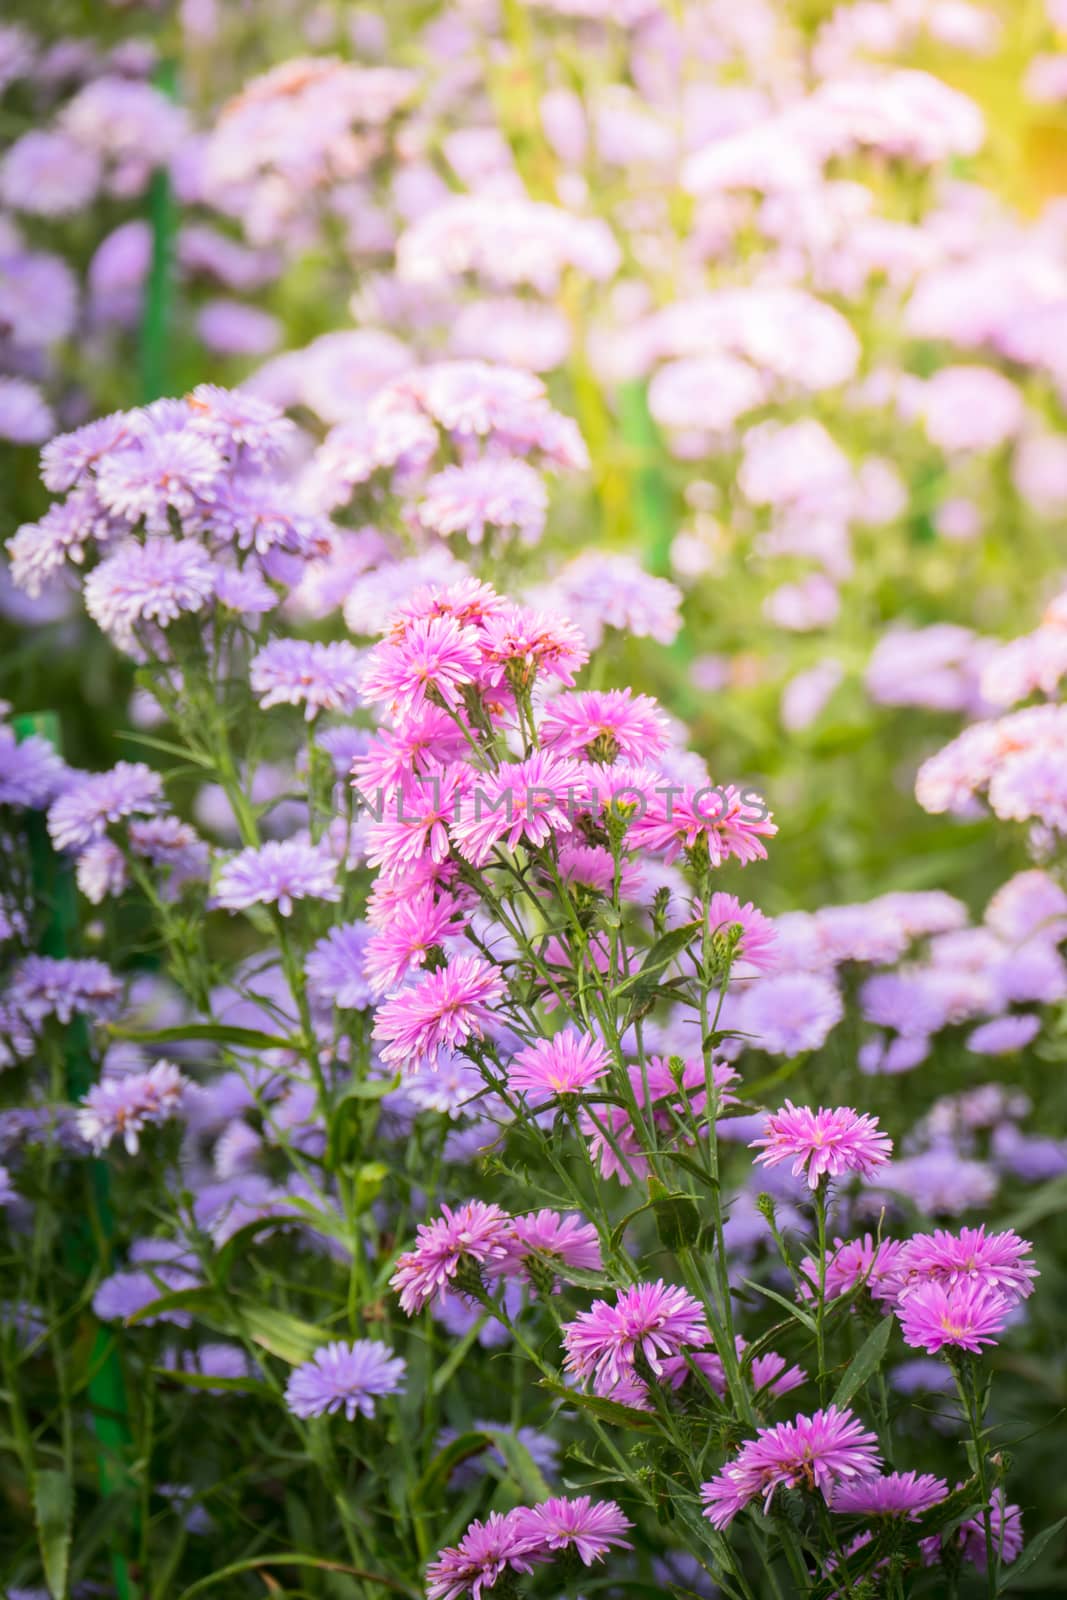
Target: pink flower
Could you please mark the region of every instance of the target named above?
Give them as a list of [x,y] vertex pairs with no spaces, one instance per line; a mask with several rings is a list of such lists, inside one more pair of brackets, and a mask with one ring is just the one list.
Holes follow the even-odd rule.
[[847,1106],[834,1109],[797,1107],[787,1100],[784,1109],[768,1116],[763,1137],[751,1142],[750,1148],[762,1148],[755,1161],[770,1167],[792,1159],[792,1176],[806,1175],[809,1187],[814,1191],[824,1176],[831,1179],[851,1174],[869,1177],[888,1160],[892,1147],[891,1139],[878,1131],[878,1118],[859,1114]]
[[478,957],[466,956],[454,960],[448,967],[425,976],[413,987],[402,992],[378,1008],[373,1034],[382,1042],[381,1057],[389,1066],[405,1066],[409,1071],[433,1062],[441,1050],[457,1050],[471,1038],[481,1039],[490,1023],[494,1007],[505,995],[505,983],[499,971]]
[[436,896],[431,886],[417,889],[398,903],[389,919],[375,929],[367,947],[365,973],[373,994],[379,997],[397,988],[412,971],[424,965],[428,953],[432,948],[454,949],[462,936],[462,911],[456,897],[446,892]]
[[550,1039],[541,1039],[519,1051],[508,1065],[508,1085],[513,1092],[524,1093],[531,1104],[539,1104],[557,1095],[582,1093],[600,1081],[609,1068],[609,1055],[602,1041],[594,1036],[578,1033],[574,1028],[567,1028]]
[[509,1240],[512,1236],[512,1219],[496,1205],[473,1200],[454,1210],[442,1204],[442,1216],[417,1227],[415,1248],[399,1257],[390,1285],[399,1293],[401,1307],[411,1317],[430,1301],[450,1288],[461,1266],[468,1263],[476,1269],[500,1267],[506,1262]]
[[528,1510],[529,1527],[537,1532],[547,1550],[554,1551],[575,1550],[586,1567],[603,1558],[611,1547],[632,1548],[623,1535],[632,1525],[614,1501],[593,1501],[589,1495],[571,1497],[556,1497]]
[[382,809],[383,816],[369,831],[367,855],[368,864],[379,868],[384,878],[389,879],[408,873],[427,857],[436,864],[446,861],[450,851],[449,829],[458,813],[462,815],[462,798],[471,783],[471,770],[462,763],[454,762],[444,768],[428,761],[425,772],[405,782],[391,793]]
[[585,1222],[577,1214],[563,1215],[548,1209],[515,1217],[512,1224],[512,1236],[508,1246],[509,1262],[504,1272],[528,1276],[536,1283],[540,1274],[551,1270],[554,1261],[583,1270],[600,1271],[602,1264],[598,1234],[594,1226]]
[[910,1294],[916,1282],[934,1281],[950,1289],[960,1285],[988,1286],[1012,1300],[1026,1299],[1033,1291],[1033,1281],[1039,1274],[1029,1254],[1033,1246],[1011,1230],[987,1234],[983,1223],[977,1228],[963,1227],[957,1235],[943,1229],[914,1236],[904,1244],[896,1266],[904,1285],[903,1294]]
[[485,1522],[473,1520],[457,1547],[444,1548],[427,1568],[426,1585],[428,1600],[460,1600],[468,1594],[475,1600],[481,1600],[483,1592],[491,1590],[506,1570],[531,1573],[533,1562],[543,1557],[544,1545],[541,1533],[530,1525],[530,1511],[520,1507],[505,1514],[491,1511]]
[[664,783],[646,797],[646,803],[630,826],[628,837],[630,848],[662,854],[669,863],[683,851],[703,853],[714,868],[733,855],[742,865],[767,856],[764,837],[773,837],[778,830],[760,797],[749,792],[742,794],[734,786],[692,785],[677,786]]
[[948,1496],[947,1482],[930,1474],[918,1474],[911,1471],[904,1473],[896,1472],[839,1485],[834,1491],[830,1509],[841,1514],[856,1514],[870,1517],[905,1516],[913,1520]]
[[[1009,1565],[1019,1556],[1024,1544],[1021,1512],[1019,1506],[1007,1503],[1003,1489],[997,1488],[989,1499],[990,1525],[995,1553],[1002,1565]],[[984,1519],[981,1514],[962,1523],[953,1535],[948,1536],[949,1544],[955,1543],[964,1556],[981,1572],[986,1572],[989,1554]],[[931,1566],[940,1560],[944,1547],[941,1536],[935,1535],[920,1542],[924,1566]]]
[[709,899],[706,912],[708,925],[713,935],[724,940],[730,937],[735,928],[740,930],[733,951],[736,958],[761,971],[772,971],[777,965],[776,949],[777,937],[773,922],[750,902],[742,905],[736,896],[717,891]]
[[[628,1069],[631,1091],[639,1106],[649,1109],[657,1128],[667,1137],[677,1138],[676,1119],[687,1114],[701,1125],[706,1123],[707,1090],[705,1065],[701,1058],[683,1060],[679,1081],[668,1057],[650,1056],[643,1069],[635,1065]],[[611,1142],[587,1113],[582,1116],[583,1129],[590,1137],[590,1153],[604,1177],[616,1176],[621,1185],[628,1186],[632,1175],[641,1182],[647,1178],[650,1169],[639,1132],[625,1107],[607,1104],[598,1108],[598,1120],[612,1135]],[[739,1080],[736,1070],[721,1062],[712,1062],[711,1072],[717,1105],[716,1115],[736,1100],[731,1087]],[[630,1170],[622,1163],[621,1157],[625,1157]]]
[[478,867],[488,861],[496,844],[504,842],[513,850],[522,842],[540,846],[556,834],[573,832],[575,803],[585,798],[589,789],[580,763],[539,751],[524,761],[503,766],[482,785],[475,781],[470,798],[452,825],[451,836],[462,856]]
[[395,713],[409,714],[421,708],[432,695],[432,702],[455,708],[461,704],[463,687],[474,682],[482,665],[478,634],[472,629],[461,627],[452,617],[440,616],[405,621],[399,635],[388,638],[372,650],[361,682],[361,694],[368,704],[385,704]]
[[1009,1297],[983,1282],[968,1281],[952,1286],[931,1280],[911,1290],[899,1302],[897,1312],[905,1342],[912,1347],[925,1349],[931,1356],[947,1346],[980,1354],[983,1345],[993,1345],[1005,1326],[1013,1303]]
[[648,760],[664,750],[668,743],[668,725],[665,716],[652,698],[626,689],[563,693],[551,701],[540,722],[540,735],[543,747],[564,755],[579,756],[597,763],[610,764],[619,755],[636,762]]
[[584,1380],[592,1376],[596,1393],[609,1395],[620,1381],[633,1376],[636,1359],[639,1354],[657,1376],[662,1373],[662,1358],[679,1354],[684,1346],[700,1347],[708,1342],[709,1334],[703,1306],[687,1291],[659,1280],[653,1283],[642,1283],[618,1292],[614,1307],[601,1299],[563,1328],[566,1369]]
[[702,1486],[705,1515],[719,1531],[753,1500],[762,1497],[766,1515],[775,1490],[780,1485],[820,1492],[828,1501],[836,1483],[870,1476],[881,1464],[874,1447],[877,1435],[866,1431],[852,1412],[832,1406],[809,1417],[800,1414],[792,1422],[761,1430],[715,1478]]
[[[845,1241],[834,1239],[834,1249],[827,1252],[825,1275],[826,1300],[832,1300],[862,1286],[871,1297],[884,1305],[896,1302],[902,1286],[901,1256],[904,1246],[897,1240],[882,1240],[876,1244],[869,1233],[860,1238]],[[810,1298],[817,1290],[819,1279],[818,1262],[810,1256],[801,1262],[800,1271],[806,1281],[801,1283],[800,1290],[805,1298]]]
[[491,686],[530,687],[538,675],[557,679],[568,687],[573,687],[574,673],[586,662],[589,653],[579,631],[569,622],[542,614],[520,605],[509,605],[485,618],[483,632],[484,681]]

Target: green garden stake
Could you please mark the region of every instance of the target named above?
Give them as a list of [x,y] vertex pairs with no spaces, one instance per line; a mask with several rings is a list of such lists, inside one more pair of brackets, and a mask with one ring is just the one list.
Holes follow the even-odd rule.
[[[132,1490],[130,1463],[132,1444],[124,1379],[114,1335],[100,1324],[95,1332],[87,1394],[92,1414],[98,1476],[103,1497]],[[42,813],[30,813],[26,827],[34,901],[48,913],[38,941],[38,953],[56,958],[68,957],[74,944],[77,926],[76,888],[70,865],[52,849]],[[71,1226],[64,1239],[70,1265],[89,1278],[95,1263],[94,1236],[110,1241],[113,1231],[107,1166],[100,1159],[88,1162],[90,1225]],[[86,1019],[74,1017],[65,1034],[66,1086],[69,1100],[80,1100],[94,1081]],[[51,711],[18,715],[12,721],[17,741],[37,734],[62,753],[59,717]],[[112,1570],[118,1600],[137,1600],[140,1590],[131,1577],[128,1558],[120,1548],[112,1551]]]

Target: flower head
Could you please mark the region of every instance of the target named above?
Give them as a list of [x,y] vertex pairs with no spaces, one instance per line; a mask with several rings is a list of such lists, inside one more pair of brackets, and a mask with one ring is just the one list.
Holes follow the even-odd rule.
[[949,1491],[945,1481],[931,1474],[920,1474],[895,1472],[840,1484],[834,1489],[831,1510],[844,1514],[856,1514],[871,1517],[907,1517],[912,1521],[946,1497]]
[[256,904],[275,905],[282,917],[291,915],[295,901],[308,898],[327,901],[340,900],[342,890],[336,881],[337,863],[324,848],[298,839],[268,842],[262,846],[245,849],[225,864],[219,875],[216,892],[216,905],[232,912],[243,911]]
[[136,647],[138,627],[146,623],[165,628],[184,614],[199,613],[214,596],[216,567],[202,546],[194,539],[178,540],[165,537],[151,537],[142,544],[129,540],[108,556],[89,574],[84,591],[86,608],[90,616],[121,650],[131,654]]
[[477,956],[461,956],[440,970],[424,975],[415,986],[404,990],[378,1008],[373,1034],[382,1042],[381,1057],[388,1064],[412,1069],[434,1061],[441,1050],[456,1050],[472,1038],[482,1038],[490,1025],[493,1007],[506,992],[503,978],[497,969]]
[[868,1177],[889,1158],[892,1148],[891,1139],[878,1131],[878,1118],[859,1114],[849,1107],[832,1109],[797,1107],[787,1100],[784,1109],[768,1116],[763,1137],[752,1142],[751,1147],[761,1150],[755,1160],[767,1166],[775,1166],[792,1159],[792,1176],[806,1175],[809,1188],[816,1189],[823,1177],[833,1179],[853,1173]]
[[773,922],[749,902],[742,905],[738,898],[728,893],[716,892],[710,896],[706,909],[707,923],[713,937],[729,943],[734,957],[761,971],[772,971],[777,964],[777,935]]
[[632,1548],[623,1536],[632,1525],[614,1501],[595,1501],[587,1495],[549,1499],[530,1509],[528,1515],[530,1527],[536,1530],[548,1551],[575,1549],[585,1567],[603,1558],[611,1547]]
[[92,959],[55,958],[34,955],[25,958],[14,971],[9,984],[6,998],[16,1013],[36,1030],[49,1016],[55,1016],[62,1025],[68,1024],[75,1013],[106,1019],[114,1016],[118,1010],[122,992],[121,980],[103,963]]
[[151,816],[160,810],[164,796],[161,776],[143,763],[120,762],[108,772],[80,775],[65,786],[65,792],[53,803],[48,815],[48,831],[56,850],[80,850],[104,836],[108,827],[134,815]]
[[513,1092],[524,1093],[531,1104],[539,1104],[557,1095],[582,1093],[601,1080],[609,1069],[609,1056],[603,1041],[569,1027],[550,1039],[540,1039],[519,1051],[508,1064],[508,1085]]
[[596,1392],[609,1395],[618,1383],[633,1375],[638,1355],[658,1376],[662,1371],[662,1358],[679,1354],[684,1346],[703,1347],[710,1337],[703,1307],[687,1291],[660,1281],[637,1284],[618,1292],[614,1306],[601,1299],[563,1328],[566,1369],[584,1379],[593,1377]]
[[321,711],[352,713],[358,704],[360,653],[349,643],[342,641],[324,643],[293,639],[279,639],[273,641],[256,654],[250,664],[250,683],[263,709],[282,704],[304,705],[306,721],[310,721]]
[[602,1265],[599,1241],[596,1229],[576,1214],[566,1215],[547,1209],[514,1217],[508,1249],[510,1260],[507,1271],[514,1270],[541,1286],[540,1280],[552,1274],[557,1264],[584,1270],[599,1271]]
[[462,1265],[469,1264],[476,1268],[498,1268],[506,1261],[512,1224],[511,1218],[496,1205],[473,1200],[454,1210],[442,1204],[442,1216],[417,1227],[415,1248],[399,1256],[390,1285],[399,1292],[401,1307],[410,1316],[416,1314],[427,1302],[449,1290]]
[[635,762],[647,761],[667,748],[669,732],[666,718],[654,700],[625,688],[606,691],[566,692],[553,699],[541,719],[540,734],[542,745],[562,755],[579,756],[597,763],[612,763],[618,755]]
[[428,1600],[461,1600],[468,1595],[477,1600],[494,1587],[506,1570],[529,1573],[535,1561],[543,1557],[544,1541],[538,1529],[532,1526],[528,1508],[520,1507],[505,1514],[490,1512],[485,1522],[473,1520],[457,1547],[444,1548],[427,1568],[426,1585]]
[[81,1136],[98,1156],[115,1138],[121,1138],[129,1155],[137,1155],[141,1134],[146,1126],[160,1124],[178,1113],[190,1083],[175,1065],[161,1060],[146,1072],[134,1072],[104,1079],[90,1088],[77,1113],[76,1125]]
[[1030,1255],[1033,1246],[1010,1229],[1000,1233],[987,1233],[984,1223],[977,1228],[963,1227],[957,1235],[940,1228],[929,1234],[915,1235],[904,1244],[897,1265],[907,1295],[917,1283],[932,1281],[950,1288],[965,1284],[986,1285],[1013,1299],[1024,1299],[1033,1292],[1033,1281],[1039,1275]]
[[372,992],[366,972],[367,950],[371,935],[366,923],[354,922],[336,926],[311,949],[305,965],[305,974],[311,999],[326,1005],[335,1005],[342,1009],[361,1009],[371,1004]]
[[363,1339],[348,1343],[334,1341],[317,1351],[313,1358],[293,1370],[286,1388],[286,1404],[293,1414],[304,1419],[344,1411],[349,1422],[354,1421],[357,1412],[368,1419],[374,1417],[376,1397],[394,1393],[402,1388],[406,1364],[403,1358],[392,1355],[388,1346],[376,1340]]
[[777,1486],[797,1487],[820,1492],[828,1501],[837,1483],[871,1476],[881,1464],[874,1447],[878,1441],[849,1410],[831,1406],[810,1416],[798,1415],[794,1421],[759,1430],[756,1439],[744,1444],[736,1457],[714,1479],[702,1486],[704,1513],[716,1528],[723,1530],[750,1501],[762,1497],[765,1515]]
[[897,1311],[905,1343],[934,1355],[947,1346],[980,1354],[983,1345],[993,1345],[1005,1326],[1012,1307],[1012,1299],[983,1281],[968,1281],[950,1286],[933,1280],[909,1290],[898,1304]]
[[410,715],[428,702],[455,708],[461,704],[463,688],[477,679],[482,661],[478,634],[474,629],[460,626],[453,616],[440,615],[406,621],[399,636],[386,639],[371,652],[360,688],[365,703],[387,705],[396,714]]

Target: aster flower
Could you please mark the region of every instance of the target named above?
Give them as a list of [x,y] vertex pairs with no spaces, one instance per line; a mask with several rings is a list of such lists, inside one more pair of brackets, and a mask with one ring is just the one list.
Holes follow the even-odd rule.
[[352,786],[362,797],[379,793],[385,788],[410,787],[412,776],[420,777],[431,771],[444,769],[464,756],[469,748],[463,729],[446,710],[427,703],[417,712],[405,716],[399,727],[378,730],[365,749],[351,764]]
[[243,911],[256,904],[274,905],[283,917],[291,916],[295,900],[307,899],[337,901],[341,896],[341,887],[336,881],[337,863],[323,846],[297,839],[270,842],[258,847],[247,848],[225,863],[218,877],[215,900],[218,906],[231,912]]
[[443,1549],[427,1568],[426,1585],[428,1600],[461,1600],[468,1595],[477,1600],[493,1588],[507,1571],[527,1573],[533,1571],[533,1564],[544,1557],[545,1545],[540,1531],[531,1526],[529,1510],[521,1507],[504,1514],[490,1512],[485,1522],[473,1520],[457,1547]]
[[210,493],[223,469],[222,457],[208,440],[187,429],[141,427],[126,446],[100,456],[94,482],[103,507],[132,528],[142,522],[149,534],[162,535],[168,532],[171,511],[184,523],[195,516],[200,498]]
[[254,552],[265,560],[277,552],[303,558],[324,557],[330,554],[333,525],[324,517],[300,503],[289,483],[264,474],[241,471],[227,475],[214,484],[208,497],[201,502],[199,515],[205,531],[216,541]]
[[388,921],[375,929],[366,949],[366,979],[376,999],[399,987],[406,977],[425,964],[429,951],[436,948],[455,954],[463,933],[461,907],[456,898],[446,891],[436,896],[432,887],[416,889],[399,903]]
[[23,809],[44,809],[69,780],[68,768],[49,741],[36,733],[19,741],[10,727],[0,726],[0,805]]
[[580,756],[597,763],[610,764],[620,755],[633,762],[644,762],[659,754],[668,746],[669,730],[665,715],[652,698],[625,688],[607,691],[565,692],[552,699],[540,720],[540,736],[543,747],[563,755]]
[[463,533],[474,546],[483,543],[488,528],[518,537],[524,544],[535,544],[543,533],[547,509],[547,493],[540,475],[525,460],[485,457],[463,465],[449,466],[429,479],[420,495],[415,515],[422,529],[446,538]]
[[86,611],[123,651],[131,652],[135,644],[137,627],[148,622],[164,629],[185,614],[198,614],[214,596],[216,567],[198,541],[153,537],[141,544],[131,541],[123,544],[97,566],[87,578],[84,589]]
[[987,1055],[1001,1055],[1012,1054],[1026,1048],[1041,1031],[1041,1018],[1032,1014],[1010,1014],[995,1019],[976,1028],[968,1036],[965,1042],[968,1050],[974,1054]]
[[285,454],[296,438],[296,427],[275,405],[243,390],[230,390],[207,382],[196,386],[185,400],[190,412],[190,431],[202,435],[226,455],[260,463],[273,462]]
[[604,1557],[610,1548],[633,1548],[623,1535],[633,1526],[614,1501],[594,1501],[589,1495],[552,1498],[530,1509],[528,1515],[530,1527],[536,1530],[547,1549],[554,1552],[573,1549],[586,1567]]
[[947,1497],[949,1491],[946,1481],[931,1474],[920,1474],[910,1471],[905,1473],[895,1472],[838,1485],[833,1492],[831,1507],[834,1512],[872,1517],[906,1517],[912,1521]]
[[152,816],[162,808],[163,786],[160,775],[144,764],[120,761],[110,771],[94,774],[80,774],[65,786],[65,791],[52,805],[48,814],[48,832],[56,850],[81,850],[105,835],[108,827],[132,816]]
[[879,1172],[875,1181],[876,1189],[906,1195],[921,1213],[933,1216],[953,1216],[988,1205],[998,1188],[997,1172],[989,1163],[961,1156],[952,1148],[936,1147],[920,1154],[888,1163]]
[[442,1049],[455,1051],[472,1038],[481,1039],[491,1024],[494,1006],[504,997],[505,983],[499,971],[477,956],[460,956],[447,967],[422,977],[417,984],[384,1003],[376,1012],[374,1036],[382,1042],[381,1055],[386,1064],[411,1068],[433,1061]]
[[1012,1300],[1026,1299],[1033,1291],[1034,1281],[1039,1275],[1031,1257],[1032,1245],[1010,1229],[999,1233],[987,1233],[984,1223],[977,1228],[963,1227],[957,1235],[939,1228],[931,1234],[916,1234],[904,1244],[897,1265],[903,1284],[903,1295],[911,1294],[917,1284],[932,1281],[950,1289],[966,1284],[991,1287]]
[[763,1137],[751,1142],[750,1147],[760,1150],[755,1161],[767,1166],[776,1166],[791,1159],[793,1177],[806,1176],[809,1187],[814,1191],[824,1177],[834,1179],[851,1174],[869,1177],[889,1159],[893,1144],[887,1135],[878,1132],[878,1118],[859,1114],[849,1107],[832,1109],[797,1107],[787,1100],[783,1109],[768,1116]]
[[379,868],[384,879],[390,879],[409,874],[427,858],[438,865],[446,861],[450,852],[449,827],[461,813],[463,797],[472,782],[470,769],[459,761],[442,768],[433,762],[427,762],[425,771],[402,784],[380,808],[383,814],[370,830],[367,842],[367,860],[369,865]]
[[563,1328],[566,1370],[583,1379],[592,1378],[596,1392],[608,1396],[620,1381],[632,1375],[639,1355],[657,1376],[661,1375],[663,1358],[680,1354],[684,1346],[699,1347],[708,1343],[709,1333],[703,1306],[685,1290],[660,1281],[638,1284],[618,1292],[614,1306],[600,1299]]
[[348,1343],[333,1341],[318,1351],[313,1358],[293,1369],[286,1388],[286,1404],[293,1414],[303,1419],[344,1411],[349,1422],[354,1421],[357,1413],[367,1418],[374,1418],[376,1398],[402,1390],[406,1364],[403,1358],[392,1355],[388,1346],[376,1340],[363,1339]]
[[[845,1241],[835,1238],[832,1250],[827,1251],[824,1277],[826,1299],[832,1300],[862,1287],[871,1298],[883,1305],[895,1304],[903,1285],[902,1253],[906,1247],[898,1240],[874,1240],[868,1232],[860,1238]],[[807,1299],[819,1290],[819,1264],[813,1257],[806,1257],[800,1264],[801,1279],[800,1292]]]
[[776,835],[778,829],[758,794],[740,792],[733,786],[718,787],[710,784],[659,784],[647,798],[644,806],[631,825],[628,840],[633,849],[645,849],[660,855],[669,863],[684,851],[701,855],[715,868],[732,856],[743,866],[754,860],[766,859],[767,851],[762,839]]
[[415,1248],[399,1257],[389,1285],[399,1293],[401,1308],[411,1317],[451,1287],[463,1289],[465,1281],[455,1282],[461,1271],[488,1269],[498,1271],[507,1258],[513,1220],[496,1205],[473,1200],[453,1210],[442,1204],[442,1216],[417,1227]]
[[762,1496],[764,1513],[768,1515],[775,1489],[780,1485],[820,1492],[828,1502],[837,1484],[871,1476],[881,1464],[874,1447],[878,1441],[849,1410],[831,1406],[810,1416],[798,1415],[794,1421],[758,1431],[756,1439],[744,1444],[736,1457],[714,1479],[702,1486],[701,1495],[705,1508],[704,1515],[721,1531],[753,1500]]
[[575,802],[586,798],[589,790],[581,764],[571,759],[557,757],[546,751],[537,751],[524,761],[506,764],[482,784],[475,784],[469,804],[453,823],[450,832],[458,851],[475,866],[485,865],[497,844],[503,843],[513,850],[521,843],[542,846],[552,837],[573,832]]
[[707,923],[713,937],[730,943],[733,957],[761,971],[771,971],[777,964],[777,935],[773,922],[749,902],[742,905],[736,896],[717,891],[709,898],[706,910]]
[[1005,1327],[1013,1302],[1007,1295],[979,1280],[969,1280],[948,1286],[938,1281],[925,1282],[907,1292],[896,1307],[905,1343],[934,1355],[947,1346],[980,1354],[983,1345],[992,1345]]
[[134,1072],[104,1079],[90,1088],[77,1113],[77,1127],[80,1135],[98,1156],[115,1138],[121,1138],[128,1154],[138,1154],[140,1137],[145,1127],[163,1123],[180,1112],[183,1097],[190,1086],[189,1081],[172,1062],[160,1061],[146,1072]]
[[[702,1058],[683,1059],[679,1074],[672,1058],[651,1055],[643,1065],[628,1068],[631,1094],[665,1138],[675,1140],[678,1136],[677,1122],[681,1119],[695,1121],[704,1137],[708,1118],[706,1068]],[[615,1176],[621,1185],[628,1186],[632,1177],[644,1182],[651,1171],[643,1140],[626,1107],[606,1103],[598,1109],[598,1121],[610,1134],[611,1138],[585,1113],[581,1123],[589,1138],[589,1151],[604,1178]],[[736,1100],[731,1088],[739,1081],[736,1070],[722,1062],[712,1062],[711,1071],[715,1117]]]
[[90,540],[106,542],[114,529],[92,492],[78,490],[64,501],[53,503],[38,521],[21,525],[6,546],[11,562],[11,577],[16,587],[32,598],[38,597],[46,586],[63,571],[68,561],[77,566],[83,565]]
[[249,668],[250,685],[263,710],[281,704],[304,705],[306,720],[310,722],[321,711],[352,713],[358,704],[361,653],[345,641],[326,643],[280,638],[271,642],[252,658]]
[[52,218],[72,215],[81,210],[94,198],[100,182],[101,170],[98,154],[59,130],[32,129],[10,144],[0,165],[0,199],[9,209]]
[[400,639],[388,639],[370,652],[360,690],[366,704],[387,704],[395,714],[409,715],[423,706],[431,694],[434,702],[456,708],[462,701],[462,689],[476,680],[482,663],[478,634],[473,629],[461,627],[451,616],[416,618],[405,625]]
[[109,1019],[117,1015],[122,993],[122,982],[104,963],[91,959],[68,959],[34,955],[26,957],[14,970],[7,991],[6,1000],[34,1030],[52,1015],[63,1025],[67,1025],[76,1012],[98,1019]]
[[[1021,1510],[1019,1506],[1007,1503],[1003,1489],[997,1488],[990,1499],[991,1527],[994,1552],[1002,1565],[1011,1564],[1018,1556],[1024,1544]],[[963,1554],[981,1573],[987,1569],[989,1556],[984,1517],[967,1519],[959,1528],[958,1535]]]
[[501,1270],[506,1273],[517,1273],[542,1288],[553,1278],[558,1265],[598,1272],[602,1267],[599,1238],[595,1227],[574,1214],[564,1216],[547,1208],[537,1212],[515,1217],[512,1222],[507,1261]]
[[518,605],[507,605],[485,617],[483,625],[482,653],[485,683],[494,688],[504,684],[525,689],[530,688],[539,674],[572,688],[575,672],[586,662],[589,653],[578,630],[569,623]]
[[370,930],[365,923],[359,921],[336,926],[313,946],[304,965],[309,994],[313,1000],[328,1006],[332,1004],[342,1009],[363,1009],[372,1002],[372,991],[365,971]]
[[540,1104],[556,1096],[583,1093],[601,1080],[609,1069],[610,1061],[608,1050],[600,1039],[568,1027],[550,1039],[540,1039],[519,1051],[508,1064],[508,1085],[513,1092],[525,1094],[531,1105]]
[[186,881],[206,876],[210,863],[210,850],[191,826],[170,815],[158,815],[143,820],[131,819],[128,832],[129,847],[134,854],[169,872],[171,888],[175,888]]

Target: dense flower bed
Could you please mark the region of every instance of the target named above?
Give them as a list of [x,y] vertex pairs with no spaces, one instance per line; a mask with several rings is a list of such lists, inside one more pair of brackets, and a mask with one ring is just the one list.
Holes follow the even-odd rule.
[[1063,200],[1018,194],[1008,135],[1063,125],[1066,12],[930,0],[821,5],[655,0],[234,9],[192,0],[142,18],[116,7],[92,37],[30,15],[0,26],[0,438],[9,444],[0,604],[11,687],[0,722],[0,1215],[4,1592],[9,1596],[489,1596],[649,1592],[751,1599],[1058,1593],[1065,1559],[1059,1452],[1067,1123],[1064,1089],[1067,597],[1057,539],[1067,496],[1067,235]]

